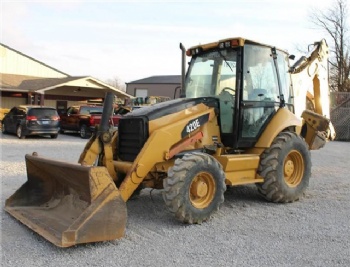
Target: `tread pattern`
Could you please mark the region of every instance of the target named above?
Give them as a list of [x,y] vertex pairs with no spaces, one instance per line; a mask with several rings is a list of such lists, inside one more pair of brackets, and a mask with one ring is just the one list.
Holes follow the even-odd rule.
[[[164,189],[163,194],[163,198],[168,209],[173,213],[175,213],[175,217],[182,222],[192,224],[199,224],[209,219],[211,215],[219,209],[219,207],[224,200],[224,193],[226,189],[225,180],[225,176],[221,166],[217,160],[211,156],[207,154],[195,152],[186,154],[180,159],[176,159],[173,167],[168,170],[168,178],[164,179],[163,184]],[[190,177],[194,171],[207,171],[209,170],[214,177],[216,184],[215,196],[211,204],[206,209],[198,209],[192,206],[189,199],[189,187],[193,177]]]
[[[258,173],[260,176],[264,177],[264,182],[257,185],[259,193],[266,199],[273,202],[284,203],[292,202],[298,200],[301,194],[304,192],[308,185],[311,172],[311,158],[310,153],[304,140],[300,136],[293,132],[282,132],[276,137],[271,146],[264,151],[261,157]],[[291,188],[284,182],[283,165],[283,159],[280,158],[286,153],[286,149],[287,144],[293,144],[293,148],[298,149],[304,156],[304,174],[303,179],[299,185],[295,188]]]

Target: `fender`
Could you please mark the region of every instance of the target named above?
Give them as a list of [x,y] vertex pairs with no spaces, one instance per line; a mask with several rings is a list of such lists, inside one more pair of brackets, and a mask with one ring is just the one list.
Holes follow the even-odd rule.
[[266,148],[270,147],[273,141],[278,134],[285,129],[292,126],[293,127],[301,127],[302,125],[302,120],[297,117],[290,111],[286,108],[280,108],[267,126],[263,133],[259,139],[255,146],[255,148]]

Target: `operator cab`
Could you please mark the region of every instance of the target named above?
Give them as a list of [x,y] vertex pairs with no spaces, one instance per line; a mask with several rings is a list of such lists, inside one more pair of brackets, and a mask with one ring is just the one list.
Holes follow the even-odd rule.
[[288,54],[273,47],[240,38],[233,38],[210,44],[197,46],[189,49],[186,54],[192,57],[185,80],[186,98],[211,97],[218,98],[220,110],[219,120],[221,131],[221,139],[224,145],[235,149],[251,147],[255,144],[268,123],[279,108],[286,107],[293,111],[293,101],[291,79],[288,71],[289,67]]

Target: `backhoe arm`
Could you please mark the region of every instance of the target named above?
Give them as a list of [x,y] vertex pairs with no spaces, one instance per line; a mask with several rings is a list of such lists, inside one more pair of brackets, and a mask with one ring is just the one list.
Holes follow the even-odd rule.
[[[313,44],[314,47],[307,56],[303,56],[291,67],[289,71],[291,74],[294,90],[294,97],[295,113],[297,117],[301,117],[304,111],[305,110],[309,110],[330,120],[329,84],[328,79],[328,65],[329,49],[325,40],[324,39]],[[329,128],[326,130],[328,137],[335,138],[335,132],[331,122],[329,122]]]

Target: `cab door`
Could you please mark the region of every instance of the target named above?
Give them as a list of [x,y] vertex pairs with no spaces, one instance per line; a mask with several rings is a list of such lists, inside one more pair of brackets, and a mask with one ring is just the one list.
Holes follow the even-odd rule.
[[72,130],[79,130],[79,108],[77,107],[70,107],[72,108],[68,109],[67,114],[66,124],[66,128]]
[[242,82],[242,90],[239,113],[239,121],[237,147],[245,148],[254,146],[260,136],[270,120],[281,105],[281,96],[278,79],[277,70],[273,56],[272,49],[268,47],[250,44],[246,44],[244,48]]

